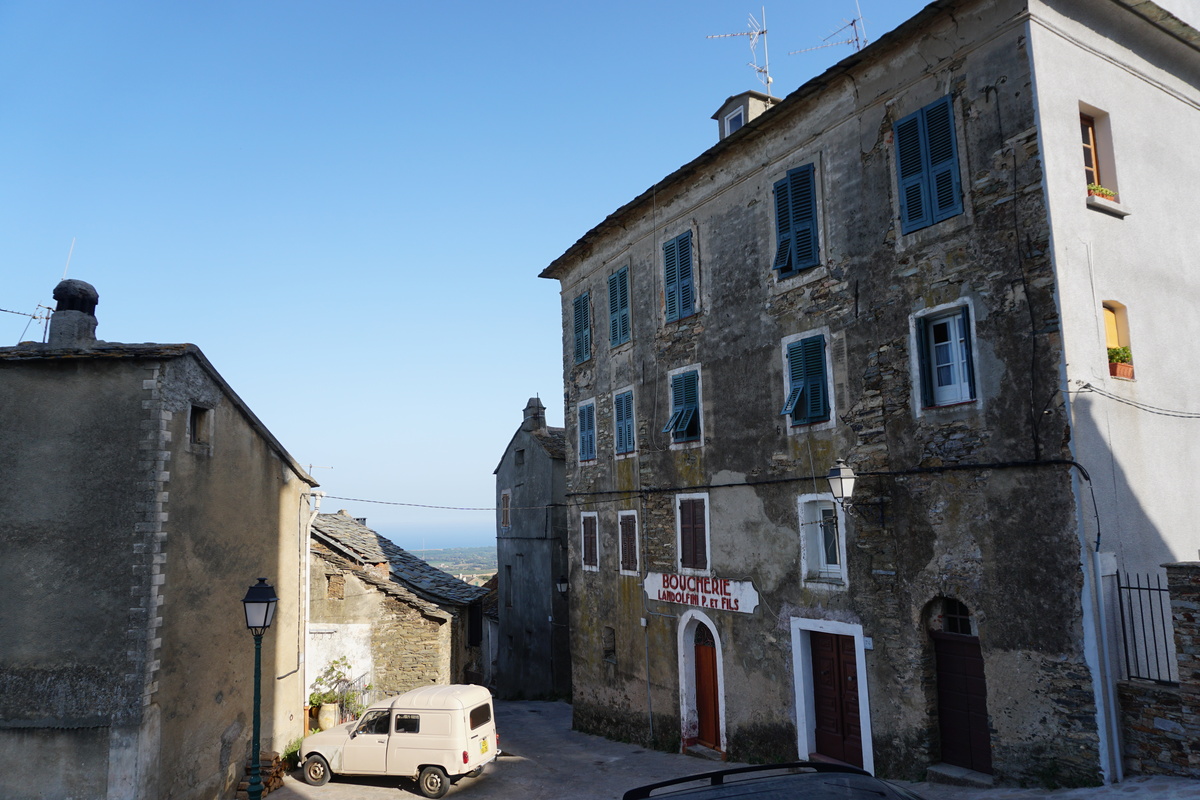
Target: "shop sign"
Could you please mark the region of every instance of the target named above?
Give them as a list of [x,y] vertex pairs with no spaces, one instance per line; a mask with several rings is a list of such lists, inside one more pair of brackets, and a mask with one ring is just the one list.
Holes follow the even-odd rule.
[[751,613],[756,609],[759,601],[758,593],[750,581],[737,581],[716,577],[649,572],[643,584],[648,600],[684,604],[701,608]]

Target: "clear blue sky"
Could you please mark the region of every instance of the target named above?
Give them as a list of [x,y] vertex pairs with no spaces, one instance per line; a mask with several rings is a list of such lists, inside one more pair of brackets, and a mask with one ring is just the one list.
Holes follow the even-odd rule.
[[[490,507],[494,502],[494,469],[529,397],[541,395],[554,425],[563,424],[559,285],[536,275],[595,223],[717,141],[712,114],[728,95],[762,87],[751,69],[748,37],[708,41],[705,35],[746,31],[762,4],[710,0],[580,3],[222,0],[199,2],[7,0],[0,4],[0,309],[30,313],[51,302],[75,238],[69,276],[93,283],[100,293],[98,338],[110,341],[194,342],[301,464],[310,464],[324,491],[339,497],[456,507]],[[791,56],[789,51],[813,47],[856,15],[854,0],[796,0],[766,7],[773,94],[783,96],[854,50],[844,45]],[[404,547],[455,547],[494,542],[493,513],[431,510],[327,498],[322,510],[349,509]],[[873,40],[925,5],[918,0],[860,0],[868,38]],[[0,312],[0,347],[43,336],[39,322]]]

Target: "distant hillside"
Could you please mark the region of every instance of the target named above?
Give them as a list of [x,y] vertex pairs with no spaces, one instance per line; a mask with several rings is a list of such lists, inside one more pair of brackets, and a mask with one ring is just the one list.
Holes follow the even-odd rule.
[[410,549],[407,551],[428,563],[453,575],[460,576],[479,576],[481,584],[497,572],[497,556],[495,546],[485,547],[472,547],[420,550]]

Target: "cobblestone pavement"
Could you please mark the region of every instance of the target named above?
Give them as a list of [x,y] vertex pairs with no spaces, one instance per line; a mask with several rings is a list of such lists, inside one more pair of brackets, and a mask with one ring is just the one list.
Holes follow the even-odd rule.
[[[530,702],[496,702],[497,725],[504,753],[479,779],[462,779],[446,796],[460,800],[610,800],[621,797],[625,790],[639,785],[705,771],[740,765],[710,762],[675,754],[664,753],[571,731],[571,707],[564,703]],[[981,790],[920,783],[902,783],[930,800],[1103,800],[1200,800],[1200,780],[1157,777],[1129,779],[1120,784],[1097,788],[1068,790],[1012,789]],[[307,787],[295,772],[285,779],[284,787],[268,795],[271,800],[399,800],[416,796],[412,783],[396,779],[336,778],[324,787]]]

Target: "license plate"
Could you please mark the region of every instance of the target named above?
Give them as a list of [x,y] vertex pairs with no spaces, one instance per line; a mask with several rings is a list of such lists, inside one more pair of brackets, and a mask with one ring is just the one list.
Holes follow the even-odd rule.
[[488,741],[485,737],[481,742],[481,753],[487,753],[489,748]]

